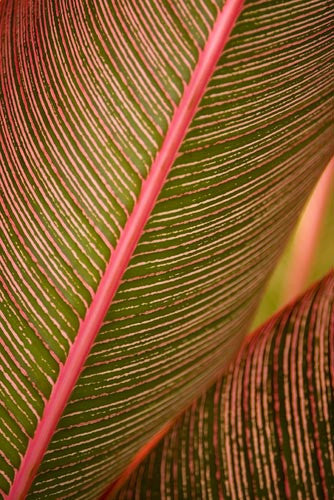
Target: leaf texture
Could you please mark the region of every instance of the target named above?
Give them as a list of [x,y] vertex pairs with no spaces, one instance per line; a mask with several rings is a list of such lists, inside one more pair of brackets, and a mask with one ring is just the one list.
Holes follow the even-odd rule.
[[334,495],[334,273],[332,272],[294,304],[289,306],[270,320],[246,341],[237,358],[226,374],[212,387],[182,416],[159,444],[130,477],[115,497],[119,500],[144,498],[151,499],[208,498],[241,499],[256,498],[331,499]]
[[[216,374],[222,359],[228,360],[242,339],[264,283],[309,192],[333,153],[333,134],[330,63],[333,52],[331,25],[333,11],[324,0],[277,2],[247,1],[194,117],[91,350],[86,341],[83,348],[91,351],[54,435],[31,490],[30,498],[94,498],[127,464],[134,453],[168,420],[181,411]],[[13,2],[6,0],[0,4],[1,42],[1,228],[3,236],[1,360],[4,370],[1,388],[6,407],[0,406],[3,435],[0,487],[8,493],[32,441],[38,444],[44,424],[55,408],[44,411],[57,385],[69,391],[73,388],[68,378],[59,378],[64,368],[71,374],[71,355],[78,352],[78,332],[89,314],[94,315],[96,299],[107,269],[128,230],[127,223],[138,206],[157,159],[222,8],[222,2],[95,2],[91,0]],[[110,273],[120,273],[119,266],[113,266]]]

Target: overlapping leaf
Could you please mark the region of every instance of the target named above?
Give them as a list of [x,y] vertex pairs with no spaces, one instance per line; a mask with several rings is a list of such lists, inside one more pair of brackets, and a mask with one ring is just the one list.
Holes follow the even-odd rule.
[[255,498],[276,499],[280,498],[307,499],[333,498],[334,492],[334,282],[333,272],[303,296],[297,303],[288,307],[267,323],[247,341],[227,373],[183,415],[165,437],[131,476],[116,496],[119,500],[148,498],[153,499],[208,498],[241,499]]
[[[31,498],[94,498],[126,465],[133,454],[166,422],[190,402],[229,358],[242,339],[264,283],[311,188],[333,152],[333,136],[330,63],[333,53],[331,26],[332,11],[325,0],[277,2],[249,0],[243,9],[158,199],[50,445],[32,489]],[[139,203],[143,185],[151,182],[149,174],[218,16],[223,2],[115,2],[86,0],[14,2],[6,0],[0,4],[1,40],[1,225],[4,249],[2,260],[2,328],[1,361],[3,368],[1,420],[3,435],[1,489],[8,492],[32,438],[40,436],[44,410],[63,366],[69,371],[68,354],[76,349],[77,332],[94,300],[106,268],[128,226],[127,221]]]

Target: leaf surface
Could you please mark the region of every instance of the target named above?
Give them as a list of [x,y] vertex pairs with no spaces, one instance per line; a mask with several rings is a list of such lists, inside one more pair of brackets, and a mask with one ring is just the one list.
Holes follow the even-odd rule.
[[[2,260],[2,334],[1,353],[4,372],[1,388],[6,407],[1,409],[4,442],[1,460],[1,488],[12,495],[17,500],[35,474],[49,438],[53,437],[31,490],[31,498],[94,498],[127,464],[130,458],[160,427],[189,403],[217,372],[223,358],[227,361],[242,339],[264,283],[309,192],[333,152],[333,135],[330,66],[332,47],[330,22],[332,14],[325,0],[290,1],[288,7],[277,2],[247,1],[192,121],[189,113],[183,128],[185,139],[178,131],[176,145],[171,139],[188,107],[197,109],[188,90],[197,70],[207,64],[207,49],[218,19],[222,15],[222,2],[128,2],[27,2],[4,1],[0,4],[1,40],[1,225],[4,249]],[[163,150],[171,167],[164,183]],[[242,2],[228,1],[236,17]],[[222,20],[228,33],[234,22]]]
[[283,498],[333,498],[334,492],[334,314],[334,272],[332,272],[294,304],[290,305],[270,320],[246,341],[227,373],[222,377],[182,416],[159,444],[150,453],[114,497],[119,500],[143,498],[157,499],[196,498],[206,499],[213,498],[235,499],[260,498],[272,499]]

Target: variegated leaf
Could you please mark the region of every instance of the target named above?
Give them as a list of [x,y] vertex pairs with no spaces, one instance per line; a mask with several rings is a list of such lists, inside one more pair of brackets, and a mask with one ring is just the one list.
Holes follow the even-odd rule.
[[182,416],[159,444],[133,473],[115,496],[119,500],[132,499],[246,499],[254,498],[273,499],[332,499],[334,495],[334,271],[294,304],[289,306],[270,320],[246,341],[237,358],[225,375]]
[[24,496],[38,470],[30,498],[94,498],[121,472],[135,452],[168,420],[182,410],[216,374],[223,360],[228,360],[242,339],[266,279],[309,192],[334,151],[330,63],[333,53],[331,22],[333,11],[326,0],[250,1],[233,0],[173,1],[41,0],[1,0],[0,5],[1,80],[0,109],[1,168],[2,296],[1,362],[3,367],[1,421],[2,443],[0,487],[16,500]]

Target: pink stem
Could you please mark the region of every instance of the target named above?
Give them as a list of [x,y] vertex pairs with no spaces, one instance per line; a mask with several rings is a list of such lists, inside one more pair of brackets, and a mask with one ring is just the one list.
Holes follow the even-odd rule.
[[283,296],[283,303],[286,304],[302,293],[307,284],[308,279],[317,248],[318,241],[324,217],[329,200],[334,187],[334,156],[326,168],[316,186],[299,223],[293,244],[292,254],[287,274],[286,284]]
[[80,327],[75,340],[71,347],[65,364],[60,368],[60,372],[33,437],[29,442],[25,455],[17,472],[8,499],[12,500],[20,500],[25,497],[37,472],[38,468],[69,398],[75,385],[114,296],[131,257],[159,194],[204,92],[243,5],[243,0],[227,0],[217,19],[189,83],[171,121],[170,125],[161,149],[157,154],[147,179],[143,182],[139,198],[126,224],[115,249],[112,254],[92,302]]

